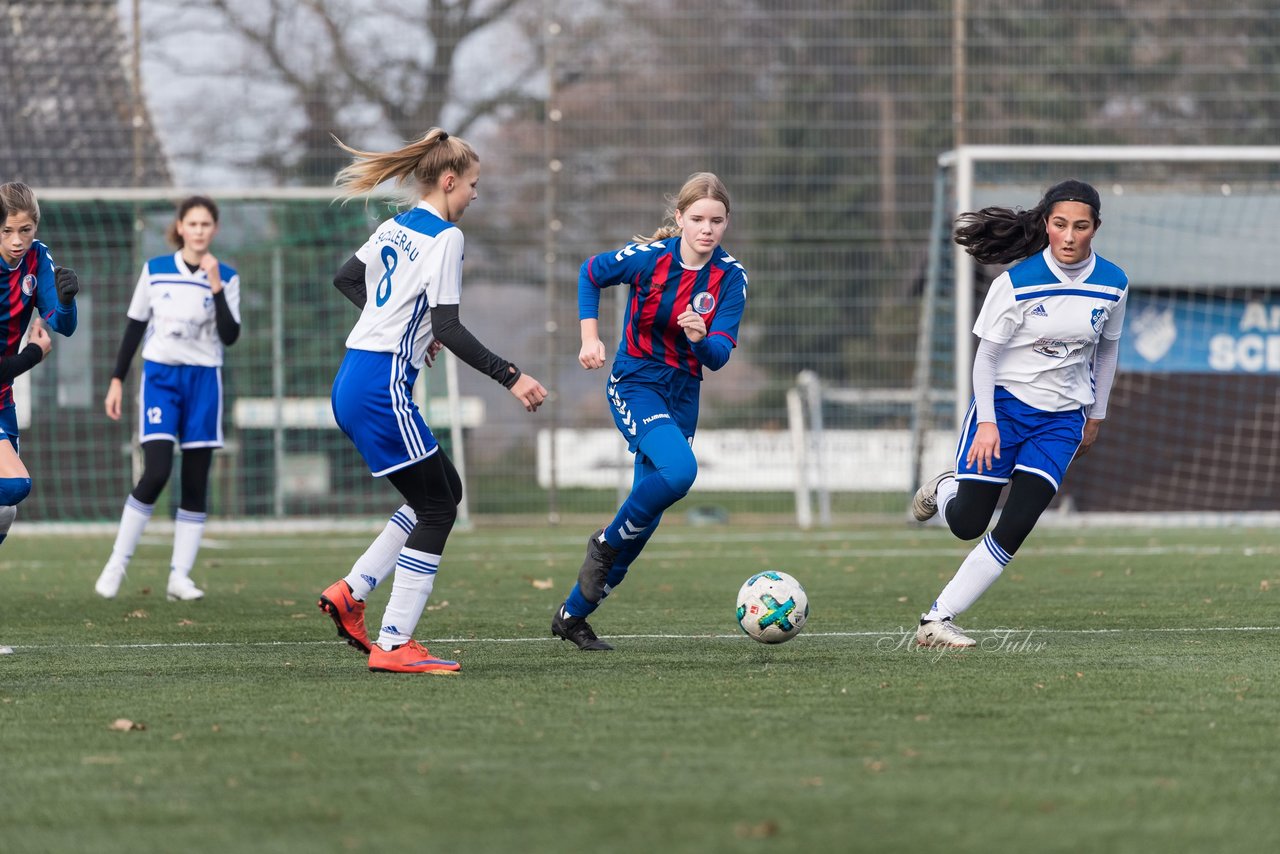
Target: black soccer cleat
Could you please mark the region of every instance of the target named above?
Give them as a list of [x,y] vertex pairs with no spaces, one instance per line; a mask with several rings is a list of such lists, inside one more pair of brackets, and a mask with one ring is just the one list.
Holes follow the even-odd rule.
[[585,599],[592,604],[597,604],[602,600],[607,576],[619,551],[611,546],[603,538],[603,529],[598,529],[588,540],[586,554],[578,576],[578,584],[579,590]]
[[611,645],[598,638],[585,618],[569,616],[562,608],[557,610],[551,624],[551,631],[553,635],[572,642],[581,650],[587,651],[613,650]]

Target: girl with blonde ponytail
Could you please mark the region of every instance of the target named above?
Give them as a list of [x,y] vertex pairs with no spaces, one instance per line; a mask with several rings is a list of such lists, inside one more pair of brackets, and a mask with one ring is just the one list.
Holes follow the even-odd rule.
[[[415,405],[412,392],[418,373],[442,348],[507,388],[529,413],[538,410],[548,392],[536,379],[483,346],[459,320],[464,237],[456,224],[478,196],[479,157],[469,143],[434,127],[420,139],[390,152],[363,151],[335,140],[354,160],[337,174],[335,182],[345,196],[363,195],[392,180],[412,194],[413,207],[381,223],[362,247],[340,269],[333,284],[362,311],[346,342],[347,352],[333,384],[332,404],[336,422],[357,447],[375,477],[387,477],[405,501],[347,576],[334,582],[320,595],[318,606],[333,618],[339,635],[368,656],[370,671],[418,673],[454,673],[460,669],[458,662],[438,659],[412,637],[431,592],[462,493],[461,479]],[[393,587],[376,643],[370,641],[364,622],[365,598],[394,569]]]

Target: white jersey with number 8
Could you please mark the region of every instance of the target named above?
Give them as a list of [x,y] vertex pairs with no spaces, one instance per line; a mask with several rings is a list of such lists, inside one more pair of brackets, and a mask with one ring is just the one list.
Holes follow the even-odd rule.
[[432,336],[429,308],[443,304],[456,305],[460,303],[464,238],[460,229],[445,220],[427,202],[419,202],[417,206],[382,223],[355,255],[365,264],[366,302],[361,315],[346,340],[348,349],[393,353],[404,359],[415,369],[422,368]]

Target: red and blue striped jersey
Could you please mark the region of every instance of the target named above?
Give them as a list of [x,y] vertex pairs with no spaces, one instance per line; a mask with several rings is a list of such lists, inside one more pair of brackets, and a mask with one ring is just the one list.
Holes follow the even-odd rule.
[[[76,305],[63,306],[58,302],[55,284],[53,263],[47,246],[36,239],[24,255],[11,266],[0,257],[0,334],[3,338],[0,355],[5,358],[16,355],[34,310],[38,310],[50,329],[64,335],[71,335],[76,327]],[[0,409],[13,405],[12,384],[0,384]]]
[[[703,366],[716,370],[724,365],[737,342],[738,330],[746,304],[747,276],[742,264],[718,245],[707,263],[695,270],[682,265],[678,236],[645,244],[627,244],[618,251],[592,256],[581,265],[579,277],[579,319],[598,318],[600,289],[625,283],[631,289],[617,355],[660,363],[701,378]],[[707,337],[693,345],[676,320],[691,304],[703,317],[707,327]]]

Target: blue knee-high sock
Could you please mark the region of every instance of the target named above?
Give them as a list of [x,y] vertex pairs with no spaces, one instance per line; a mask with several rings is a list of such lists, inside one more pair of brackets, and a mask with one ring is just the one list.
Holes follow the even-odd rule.
[[[618,548],[618,554],[606,578],[605,591],[601,601],[624,580],[630,566],[641,552],[660,522],[662,512],[660,510],[649,526],[638,536],[630,540],[625,540]],[[593,613],[598,608],[600,603],[592,603],[584,598],[576,582],[562,607],[571,616],[586,617]],[[636,454],[633,472],[633,492],[647,478],[658,474],[658,467],[641,451]]]
[[654,524],[662,512],[688,493],[696,477],[697,464],[691,448],[680,430],[671,424],[652,430],[641,442],[639,450],[653,468],[641,476],[641,467],[637,465],[637,476],[630,493],[605,531],[605,540],[616,549],[620,549],[628,542],[635,540]]

